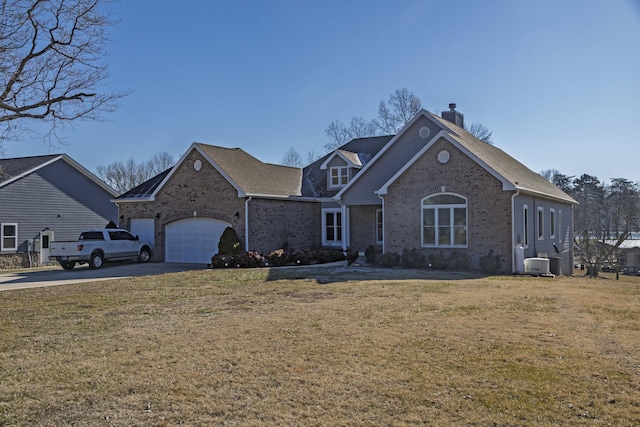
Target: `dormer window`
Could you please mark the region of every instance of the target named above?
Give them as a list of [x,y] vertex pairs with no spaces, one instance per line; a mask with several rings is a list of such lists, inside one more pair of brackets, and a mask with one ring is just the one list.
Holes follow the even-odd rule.
[[346,166],[335,166],[330,168],[330,188],[336,188],[345,186],[348,182],[349,178],[349,168]]
[[327,185],[328,189],[338,189],[346,186],[350,180],[363,166],[358,154],[356,153],[338,149],[329,155],[319,168],[327,171]]

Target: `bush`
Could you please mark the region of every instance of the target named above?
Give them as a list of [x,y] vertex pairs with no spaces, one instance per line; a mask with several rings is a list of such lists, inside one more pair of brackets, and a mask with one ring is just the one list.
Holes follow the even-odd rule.
[[251,268],[262,267],[265,263],[265,259],[262,255],[255,251],[248,251],[250,252],[245,252],[236,256],[233,261],[234,262],[233,266],[237,267],[246,268]]
[[493,250],[489,250],[489,254],[482,256],[479,260],[479,266],[481,271],[487,273],[497,273],[500,269],[501,260],[499,255],[494,255]]
[[425,255],[419,251],[414,248],[410,250],[404,249],[402,257],[402,262],[405,267],[412,268],[423,268],[427,267],[427,259]]
[[382,251],[381,250],[378,246],[371,245],[365,249],[365,257],[367,262],[372,264],[376,264],[376,260],[379,255],[381,255]]
[[289,261],[289,253],[282,249],[279,249],[272,252],[267,255],[269,266],[281,266],[286,265]]
[[456,271],[465,270],[469,270],[471,263],[471,257],[468,253],[461,251],[452,251],[448,258],[448,268],[451,270],[458,270]]
[[354,249],[348,249],[346,254],[346,258],[348,265],[351,265],[352,264],[358,259],[359,255],[358,251]]
[[342,249],[317,249],[313,251],[313,255],[315,259],[318,263],[327,263],[339,261],[344,260],[345,256]]
[[225,255],[232,255],[232,256],[240,254],[243,252],[242,246],[238,236],[235,230],[231,227],[227,227],[223,232],[220,238],[218,245],[218,254]]
[[313,260],[313,255],[310,251],[307,250],[303,251],[298,251],[290,255],[290,261],[295,264],[300,265],[310,265]]
[[400,255],[396,253],[385,253],[377,256],[376,261],[377,265],[384,267],[395,267],[400,265],[401,259]]
[[234,266],[235,257],[234,257],[230,255],[225,255],[217,254],[212,257],[211,264],[212,268],[229,268]]
[[446,258],[443,253],[443,252],[438,253],[440,254],[430,254],[428,257],[429,263],[431,268],[440,270],[447,269],[448,265],[447,259]]

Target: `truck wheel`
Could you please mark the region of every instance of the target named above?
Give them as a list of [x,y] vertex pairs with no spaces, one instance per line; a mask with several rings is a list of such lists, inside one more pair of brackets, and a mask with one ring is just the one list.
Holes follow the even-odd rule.
[[138,262],[143,263],[145,263],[149,261],[150,259],[150,253],[149,249],[145,248],[143,248],[140,252],[138,259]]
[[89,265],[91,269],[100,269],[103,263],[103,257],[101,254],[97,253],[92,255],[89,262]]
[[75,262],[71,261],[62,261],[60,263],[63,269],[68,271],[73,270],[75,266]]

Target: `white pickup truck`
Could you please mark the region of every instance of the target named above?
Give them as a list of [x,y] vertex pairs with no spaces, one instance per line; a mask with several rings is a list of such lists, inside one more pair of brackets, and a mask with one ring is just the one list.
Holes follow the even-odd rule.
[[151,245],[145,242],[141,242],[138,237],[123,229],[93,229],[82,231],[78,241],[68,242],[51,242],[49,259],[58,261],[65,270],[71,270],[75,267],[76,263],[81,264],[88,263],[91,269],[100,269],[105,261],[136,259],[140,262],[148,262],[151,254]]

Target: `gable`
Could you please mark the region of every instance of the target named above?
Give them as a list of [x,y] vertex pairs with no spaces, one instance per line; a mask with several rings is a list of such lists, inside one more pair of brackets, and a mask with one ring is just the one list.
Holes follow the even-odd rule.
[[429,129],[427,136],[440,129],[434,123],[424,116],[416,116],[401,132],[388,142],[385,146],[371,162],[365,166],[358,176],[352,181],[336,196],[346,204],[353,205],[364,205],[381,204],[377,192],[396,172],[404,167],[425,145],[428,140],[423,137],[426,132],[419,132],[423,128]]
[[[392,135],[374,137],[358,138],[350,141],[335,151],[327,154],[321,158],[307,166],[303,169],[302,184],[302,197],[322,198],[333,197],[340,189],[334,189],[328,188],[328,169],[322,167],[325,163],[337,161],[336,157],[343,158],[334,154],[338,151],[345,153],[352,153],[356,155],[361,164],[365,167],[376,155],[393,137]],[[354,172],[360,173],[360,169],[354,169]]]
[[439,138],[445,138],[496,178],[502,182],[504,191],[520,191],[573,204],[577,202],[542,176],[534,172],[498,148],[479,140],[465,130],[426,111],[422,110],[396,135],[356,177],[334,197],[349,205],[364,204],[380,204],[378,194],[385,194],[389,186]]
[[[157,176],[126,193],[117,201],[154,201],[156,196],[174,175],[185,168],[190,168],[197,172],[206,164],[210,165],[235,189],[238,197],[255,196],[263,196],[286,197],[301,195],[301,169],[264,163],[238,148],[226,148],[197,143],[193,143],[173,168]],[[194,161],[192,156],[195,151],[202,157]]]

